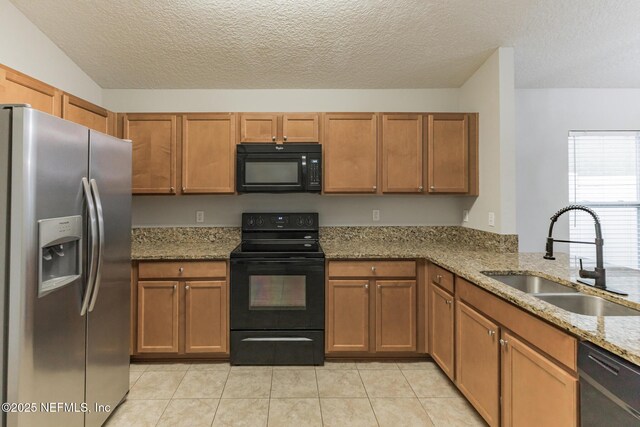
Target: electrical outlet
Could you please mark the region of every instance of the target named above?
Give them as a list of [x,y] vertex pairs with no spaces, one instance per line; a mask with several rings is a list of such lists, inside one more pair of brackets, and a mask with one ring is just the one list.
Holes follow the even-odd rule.
[[204,221],[204,211],[196,211],[196,222],[199,223],[203,223]]
[[467,209],[463,210],[463,222],[468,222],[469,220],[469,210],[465,210]]
[[372,213],[372,220],[375,221],[379,221],[380,219],[380,211],[378,210],[373,210]]
[[492,227],[496,226],[495,225],[495,216],[494,212],[489,212],[488,215],[488,225]]

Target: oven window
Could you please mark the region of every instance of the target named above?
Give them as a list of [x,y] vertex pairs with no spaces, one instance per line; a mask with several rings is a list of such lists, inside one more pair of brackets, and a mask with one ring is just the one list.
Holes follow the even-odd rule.
[[251,275],[249,280],[250,290],[249,310],[302,310],[306,309],[306,276],[302,275]]
[[245,161],[245,184],[268,184],[272,183],[283,184],[299,184],[298,166],[299,162],[295,161],[265,162],[251,161]]

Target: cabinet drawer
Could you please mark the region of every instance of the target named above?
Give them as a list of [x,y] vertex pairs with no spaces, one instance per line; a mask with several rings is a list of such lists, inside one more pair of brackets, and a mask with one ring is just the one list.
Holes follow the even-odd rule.
[[369,261],[333,261],[329,262],[329,277],[408,277],[412,278],[416,276],[416,265],[415,261],[380,261],[373,260]]
[[198,261],[172,261],[170,262],[139,262],[138,275],[139,279],[170,278],[211,278],[226,277],[226,261],[208,261],[204,262]]
[[536,317],[465,280],[458,277],[456,279],[457,297],[469,304],[479,311],[490,317],[498,323],[515,333],[571,370],[576,372],[577,339],[563,332],[555,327]]
[[434,264],[431,264],[429,272],[429,280],[433,283],[437,285],[446,290],[452,294],[454,294],[454,277],[453,273]]

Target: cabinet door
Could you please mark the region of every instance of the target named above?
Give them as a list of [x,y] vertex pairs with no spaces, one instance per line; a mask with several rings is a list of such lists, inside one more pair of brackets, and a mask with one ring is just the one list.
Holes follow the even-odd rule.
[[55,116],[61,117],[61,92],[53,87],[13,70],[2,67],[0,67],[0,104],[30,104],[33,108]]
[[422,115],[410,115],[384,114],[382,120],[382,193],[414,193],[423,191],[423,140]]
[[430,283],[429,307],[428,311],[429,315],[430,343],[431,355],[449,378],[454,379],[454,297],[443,289]]
[[176,194],[176,161],[177,139],[177,119],[176,115],[156,114],[129,114],[124,117],[123,128],[123,138],[132,140],[133,147],[132,174],[132,190],[134,194]]
[[240,142],[244,143],[247,142],[252,143],[263,142],[267,143],[276,142],[277,134],[277,130],[278,116],[271,114],[241,114],[241,133]]
[[189,114],[183,116],[182,129],[182,193],[235,193],[235,154],[236,136],[235,115],[223,114]]
[[185,332],[185,353],[227,353],[227,286],[225,281],[204,281],[200,282],[185,282]]
[[504,426],[549,426],[568,427],[577,425],[578,415],[578,380],[537,351],[509,333],[503,333],[502,340],[502,420]]
[[376,114],[357,114],[325,114],[323,130],[324,162],[324,193],[375,193],[377,189],[377,149]]
[[327,352],[365,352],[369,350],[369,282],[365,280],[328,280],[328,298],[326,323],[327,339]]
[[427,146],[428,150],[428,180],[429,192],[436,193],[440,192],[447,193],[467,193],[469,189],[469,151],[468,128],[468,118],[466,114],[433,114],[428,116]]
[[416,328],[417,286],[415,280],[380,280],[375,282],[376,290],[376,351],[380,352],[389,351],[398,352],[405,351],[412,352],[416,351],[416,343],[417,335]]
[[96,131],[111,135],[115,135],[115,114],[103,108],[68,94],[63,94],[62,99],[62,118],[85,126]]
[[283,142],[288,143],[308,143],[319,142],[319,123],[318,114],[312,113],[314,114],[284,114],[282,120],[282,124]]
[[178,348],[179,300],[178,281],[140,281],[138,285],[138,312],[137,349],[139,353],[178,353]]
[[499,426],[500,371],[499,330],[497,325],[461,301],[457,301],[456,306],[456,380],[459,388],[490,426]]

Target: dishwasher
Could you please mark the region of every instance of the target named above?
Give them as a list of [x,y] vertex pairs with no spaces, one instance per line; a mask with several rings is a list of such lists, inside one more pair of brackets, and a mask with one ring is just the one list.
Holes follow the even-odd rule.
[[581,427],[593,427],[612,426],[621,427],[632,426],[636,427],[640,426],[640,367],[617,356],[591,343],[583,342],[579,345],[578,358],[578,368],[580,383],[580,403]]

